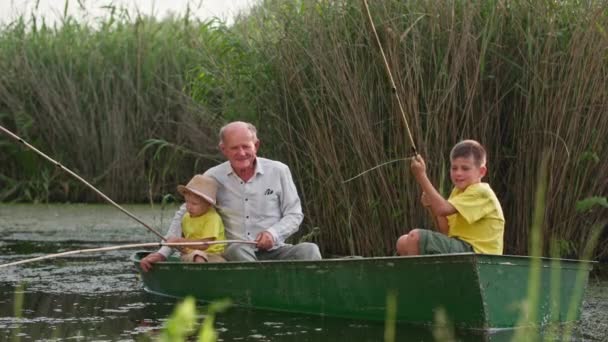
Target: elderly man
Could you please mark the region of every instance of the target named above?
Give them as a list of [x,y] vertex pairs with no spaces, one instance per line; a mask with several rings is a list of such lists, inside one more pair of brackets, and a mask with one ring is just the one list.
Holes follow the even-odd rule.
[[[217,195],[217,208],[224,222],[227,239],[255,241],[257,245],[241,244],[228,245],[223,256],[229,261],[284,260],[320,260],[321,256],[317,245],[312,243],[302,243],[295,245],[286,244],[284,240],[297,231],[303,218],[300,200],[288,166],[280,162],[258,157],[257,152],[260,144],[255,127],[249,123],[237,121],[228,124],[221,129],[219,148],[228,161],[207,170],[204,174],[215,179],[219,184]],[[170,247],[162,247],[159,251],[144,258],[140,263],[143,270],[148,271],[155,262],[166,260],[171,251]],[[186,210],[183,205],[177,212],[171,224],[167,237],[181,236],[181,220]]]

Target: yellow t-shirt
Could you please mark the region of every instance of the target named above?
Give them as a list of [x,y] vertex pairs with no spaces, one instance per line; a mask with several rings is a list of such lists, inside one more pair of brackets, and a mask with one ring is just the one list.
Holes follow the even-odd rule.
[[501,206],[494,192],[487,183],[478,183],[468,186],[464,191],[454,188],[448,200],[458,212],[447,217],[449,229],[448,235],[465,241],[471,245],[476,253],[491,254],[503,254],[503,244],[504,226],[505,222]]
[[[225,240],[225,235],[224,226],[220,216],[216,211],[212,206],[205,214],[192,218],[189,213],[186,212],[182,219],[182,233],[185,239],[198,239],[212,237],[216,237],[216,240]],[[225,246],[224,244],[215,244],[217,245],[212,245],[204,252],[211,254],[219,254],[223,253]],[[192,249],[185,248],[185,253],[191,252]]]

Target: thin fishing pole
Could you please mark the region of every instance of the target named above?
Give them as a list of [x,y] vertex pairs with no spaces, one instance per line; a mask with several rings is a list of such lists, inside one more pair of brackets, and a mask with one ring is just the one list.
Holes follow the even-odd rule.
[[122,245],[88,249],[76,250],[53,254],[50,254],[39,257],[17,261],[0,265],[0,268],[19,265],[49,259],[82,253],[101,252],[124,249],[150,247],[157,247],[167,246],[169,247],[186,246],[213,245],[218,244],[258,244],[254,241],[234,240],[215,240],[217,241],[197,242],[186,242],[172,243],[162,242],[142,243]]
[[166,240],[163,235],[156,230],[128,211],[116,203],[111,199],[85,180],[75,173],[58,162],[54,160],[28,143],[18,136],[12,132],[0,125],[0,129],[10,136],[23,144],[27,147],[68,173],[83,183],[98,194],[104,199],[127,215],[141,224],[145,227],[150,231],[163,240]]
[[[414,156],[418,155],[417,150],[409,124],[406,118],[405,112],[400,98],[397,89],[387,58],[385,54],[374,24],[368,5],[367,0],[362,0],[366,13],[367,17],[373,33],[380,52],[382,57],[386,72],[388,76],[391,87],[392,92],[396,98],[401,115],[409,138],[412,147],[412,151]],[[439,224],[437,218],[433,212],[429,208],[429,212],[434,222],[439,230]]]
[[414,142],[413,136],[411,132],[410,127],[406,118],[402,103],[397,91],[396,83],[395,82],[385,54],[381,43],[374,24],[368,5],[367,0],[362,0],[366,11],[367,16],[373,33],[381,54],[384,63],[385,69],[389,79],[392,92],[395,96],[397,100],[398,105],[408,136],[412,147],[412,151],[414,155],[418,154],[416,146]]

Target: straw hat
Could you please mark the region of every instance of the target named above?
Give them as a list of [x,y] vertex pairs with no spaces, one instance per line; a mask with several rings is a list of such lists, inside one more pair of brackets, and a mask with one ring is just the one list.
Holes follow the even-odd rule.
[[201,197],[214,206],[216,203],[216,199],[217,185],[216,181],[212,178],[200,174],[195,176],[185,185],[178,185],[177,189],[180,194],[183,195],[187,192],[192,193]]

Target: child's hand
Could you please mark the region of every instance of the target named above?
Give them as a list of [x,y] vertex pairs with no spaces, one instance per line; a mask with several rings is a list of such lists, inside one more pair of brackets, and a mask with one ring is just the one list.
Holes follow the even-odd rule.
[[[184,242],[184,239],[179,237],[171,237],[173,238],[168,238],[166,241],[166,243],[179,243]],[[178,246],[174,246],[171,248],[174,248],[181,252],[180,253],[184,252],[184,247]]]
[[165,241],[168,243],[178,243],[185,242],[183,238],[175,237],[171,237],[173,238],[169,238]]
[[415,176],[421,175],[426,173],[426,166],[423,158],[418,154],[413,158],[412,157],[411,165],[411,169]]

